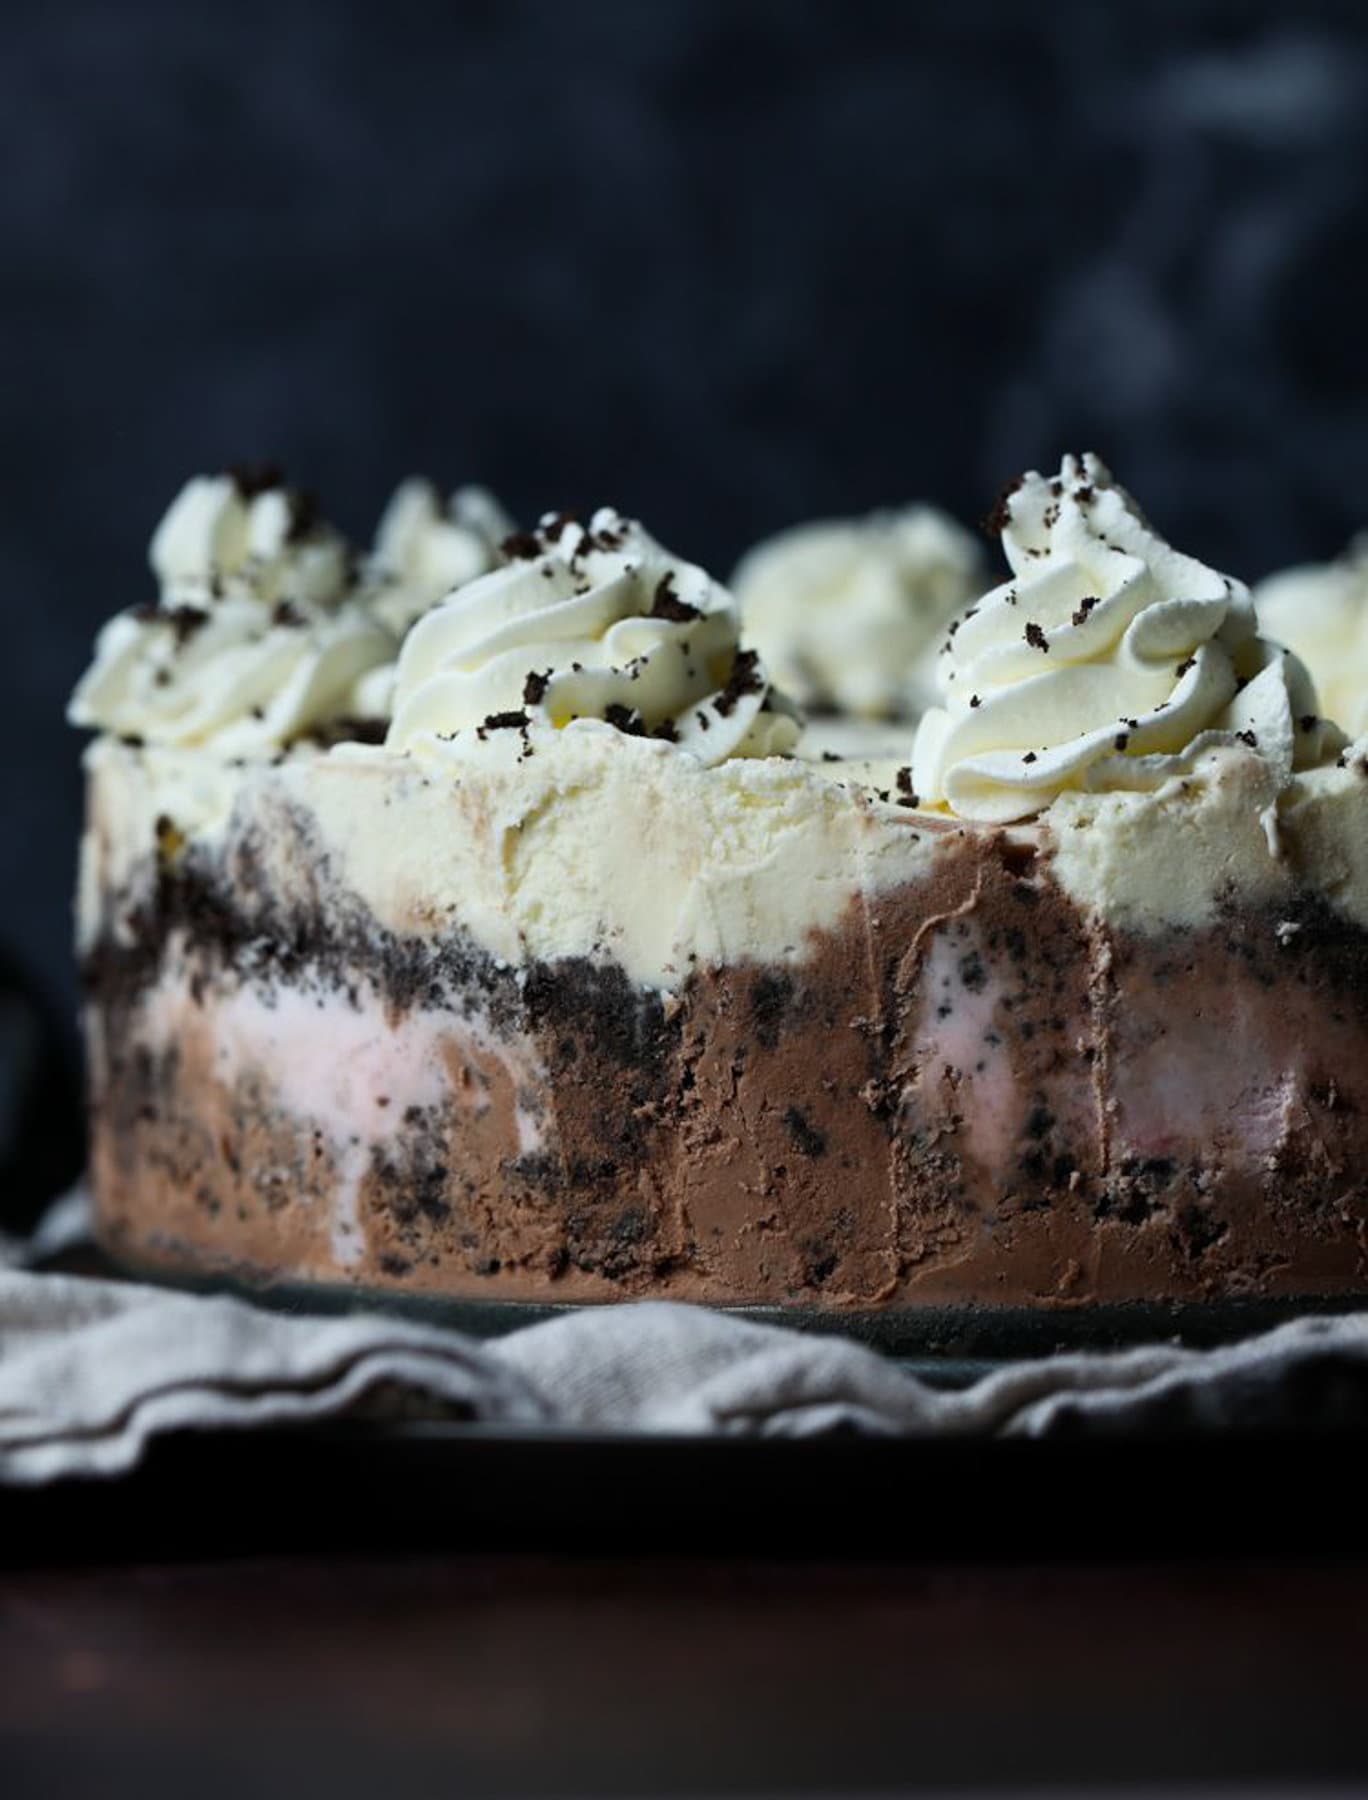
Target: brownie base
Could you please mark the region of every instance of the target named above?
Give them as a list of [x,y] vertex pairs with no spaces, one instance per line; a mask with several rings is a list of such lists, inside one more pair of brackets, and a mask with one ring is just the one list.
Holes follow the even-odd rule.
[[475,1300],[575,1303],[657,1298],[860,1313],[889,1308],[1070,1310],[1105,1305],[1349,1296],[1368,1291],[1368,936],[1312,899],[1274,915],[1232,912],[1214,928],[1128,937],[1077,910],[1050,877],[1047,857],[998,833],[945,831],[931,881],[852,901],[843,921],[790,963],[695,968],[673,996],[636,988],[611,961],[499,966],[458,933],[396,938],[321,877],[311,898],[286,904],[254,867],[249,839],[218,864],[192,857],[168,864],[88,956],[96,1221],[106,1248],[145,1267],[262,1282],[291,1279]]

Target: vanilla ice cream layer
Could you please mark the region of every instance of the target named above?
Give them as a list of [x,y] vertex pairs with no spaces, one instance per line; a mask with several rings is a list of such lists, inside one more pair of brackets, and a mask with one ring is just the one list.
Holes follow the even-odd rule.
[[[80,899],[82,945],[121,934],[109,896],[134,909],[153,879],[152,845],[170,861],[199,850],[224,861],[245,848],[257,883],[284,902],[306,903],[325,883],[357,897],[379,927],[407,936],[461,932],[491,956],[511,964],[578,956],[616,960],[636,984],[671,991],[699,964],[802,960],[815,932],[831,929],[852,902],[930,879],[946,835],[979,828],[915,809],[893,765],[818,765],[794,759],[734,759],[710,768],[663,742],[629,737],[593,720],[558,732],[534,728],[461,735],[422,760],[355,744],[272,763],[230,766],[206,753],[136,749],[101,739],[87,755],[92,789]],[[1189,773],[1152,790],[1064,794],[1041,819],[1008,831],[1046,853],[1061,889],[1087,911],[1141,933],[1210,922],[1225,908],[1287,905],[1308,891],[1356,922],[1368,923],[1368,742],[1334,764],[1278,781],[1261,757],[1240,747],[1212,749]]]

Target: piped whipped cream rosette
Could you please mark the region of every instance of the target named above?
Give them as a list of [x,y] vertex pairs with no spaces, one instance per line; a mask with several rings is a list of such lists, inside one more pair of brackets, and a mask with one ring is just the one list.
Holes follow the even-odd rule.
[[984,561],[974,538],[945,513],[924,504],[854,519],[819,521],[792,528],[750,550],[738,566],[732,581],[747,638],[757,648],[777,680],[802,706],[875,720],[912,718],[933,702],[936,650],[947,622],[982,589]]
[[174,501],[154,534],[148,555],[161,589],[157,600],[116,615],[100,632],[92,665],[77,687],[68,712],[72,723],[159,745],[202,746],[243,753],[276,748],[358,711],[358,679],[395,656],[396,640],[353,588],[351,550],[342,535],[317,517],[311,505],[272,474],[233,473],[192,478]]
[[514,531],[514,524],[492,494],[476,485],[457,489],[445,500],[431,480],[413,476],[399,484],[381,517],[366,573],[373,590],[372,611],[400,639],[418,618],[454,589],[487,572],[501,560],[500,546]]
[[1355,737],[1368,733],[1368,533],[1363,533],[1332,563],[1291,568],[1268,578],[1253,590],[1261,631],[1291,649],[1310,669],[1327,716]]
[[1152,789],[1192,769],[1198,757],[1220,746],[1244,746],[1264,757],[1281,781],[1321,760],[1344,739],[1320,717],[1311,677],[1293,654],[1259,637],[1253,602],[1245,586],[1168,547],[1096,457],[1066,457],[1056,478],[1028,473],[1002,503],[1000,536],[1013,577],[983,597],[953,625],[937,671],[943,703],[923,717],[913,751],[913,782],[923,804],[943,804],[964,818],[1004,823],[1029,817],[1067,790]]
[[607,725],[627,735],[668,741],[710,765],[732,757],[760,757],[788,752],[798,737],[799,721],[791,705],[772,688],[757,655],[740,646],[737,613],[730,594],[703,570],[669,555],[636,523],[605,507],[584,524],[564,516],[546,516],[537,531],[512,538],[503,546],[511,561],[458,590],[413,626],[399,658],[389,747],[416,751],[457,735],[513,726],[566,730]]

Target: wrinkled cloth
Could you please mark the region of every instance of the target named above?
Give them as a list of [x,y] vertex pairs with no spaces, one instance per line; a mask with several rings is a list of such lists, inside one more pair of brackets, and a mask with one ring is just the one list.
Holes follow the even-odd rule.
[[71,1476],[115,1476],[136,1466],[150,1442],[164,1433],[298,1427],[323,1421],[434,1418],[490,1427],[617,1433],[809,1435],[840,1430],[888,1435],[1016,1435],[1368,1422],[1368,1315],[1301,1319],[1238,1344],[1200,1352],[1166,1344],[1107,1354],[1068,1354],[1008,1364],[959,1391],[945,1391],[858,1344],[668,1302],[585,1308],[489,1341],[375,1312],[320,1316],[269,1310],[238,1298],[193,1295],[104,1279],[0,1270],[0,1481],[31,1486]]

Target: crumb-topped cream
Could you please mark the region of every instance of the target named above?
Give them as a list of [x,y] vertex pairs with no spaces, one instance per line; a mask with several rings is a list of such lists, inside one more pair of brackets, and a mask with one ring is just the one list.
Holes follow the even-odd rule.
[[915,784],[922,798],[976,821],[1003,823],[1028,817],[1069,791],[1151,790],[1185,773],[1210,749],[1241,744],[1256,751],[1284,784],[1293,771],[1315,766],[1343,742],[1319,716],[1313,685],[1295,656],[1261,637],[1248,589],[1166,544],[1096,457],[1067,457],[1054,479],[1030,472],[1003,498],[1000,535],[1012,575],[953,622],[939,664],[941,703],[920,724],[914,755]]
[[793,708],[772,688],[757,655],[741,648],[738,617],[731,596],[702,569],[668,554],[636,523],[604,507],[586,524],[564,516],[545,517],[537,531],[508,539],[509,563],[466,585],[418,621],[405,642],[397,669],[393,722],[386,742],[392,750],[421,750],[439,738],[513,724],[567,729],[582,721],[602,720],[628,735],[661,738],[710,766],[734,756],[766,756],[789,751],[800,729]]

